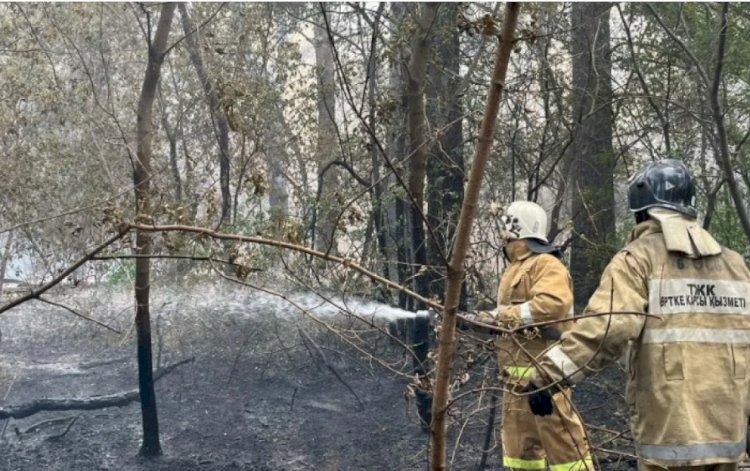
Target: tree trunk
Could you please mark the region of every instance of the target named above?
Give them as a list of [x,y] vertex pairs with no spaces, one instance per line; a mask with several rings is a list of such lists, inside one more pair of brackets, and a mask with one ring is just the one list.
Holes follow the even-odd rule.
[[[389,175],[383,183],[390,188],[384,200],[387,204],[383,209],[383,215],[386,220],[389,260],[392,261],[391,272],[396,274],[399,284],[407,284],[411,273],[411,258],[408,243],[405,210],[406,206],[403,188],[395,184],[396,175]],[[403,130],[407,127],[406,118],[406,97],[405,92],[407,80],[405,71],[406,65],[405,53],[402,46],[396,45],[399,54],[391,59],[388,86],[392,109],[387,129],[388,153],[393,161],[402,161],[406,153],[406,135]],[[390,14],[393,24],[403,26],[406,22],[408,4],[404,2],[395,2],[390,4]],[[410,298],[400,291],[398,297],[398,305],[403,309],[409,309]],[[400,165],[395,167],[394,172],[402,172]]]
[[[459,87],[459,36],[456,21],[458,17],[458,3],[443,3],[440,7],[433,30],[434,65],[430,69],[430,79],[431,85],[428,89],[427,114],[431,127],[438,133],[436,142],[429,147],[430,164],[427,168],[426,198],[428,207],[427,220],[435,237],[430,237],[427,242],[427,258],[430,269],[427,273],[427,295],[443,300],[445,293],[446,259],[452,243],[464,193],[464,167],[462,121],[462,108]],[[465,290],[462,294],[462,305],[466,299]]]
[[520,4],[515,2],[510,2],[506,4],[500,44],[495,57],[494,69],[483,119],[481,125],[478,143],[469,178],[457,228],[457,234],[448,269],[445,306],[440,330],[432,415],[431,442],[431,470],[447,470],[447,423],[446,419],[455,343],[456,317],[464,275],[464,261],[469,247],[471,230],[476,210],[482,179],[491,148],[496,120],[510,56],[514,43],[513,37],[517,22]]
[[[283,225],[287,221],[289,213],[289,198],[287,176],[285,171],[290,165],[289,145],[290,135],[284,113],[285,109],[281,94],[288,84],[277,77],[275,81],[268,70],[268,61],[264,59],[261,75],[263,80],[271,90],[280,90],[272,105],[272,117],[264,128],[265,146],[264,152],[268,169],[269,205],[270,220],[278,235],[283,235]],[[268,37],[264,42],[263,52],[265,56],[270,57],[269,42],[274,41],[280,45],[288,42],[288,31],[284,28],[280,28],[275,37]],[[269,30],[274,22],[273,9],[270,5],[267,10]]]
[[[151,221],[151,185],[152,167],[151,163],[153,128],[152,122],[153,106],[162,65],[166,51],[168,37],[175,7],[175,3],[164,3],[161,8],[158,24],[153,42],[149,39],[148,62],[137,108],[137,158],[135,162],[133,178],[135,187],[136,213],[137,220]],[[150,260],[146,258],[137,258],[135,264],[135,290],[136,312],[135,320],[136,326],[139,382],[143,427],[143,440],[140,452],[142,456],[153,457],[161,454],[157,409],[152,367],[152,353],[149,302],[150,294]],[[149,255],[151,251],[151,237],[149,233],[137,229],[135,254],[139,256]]]
[[[409,220],[411,232],[411,243],[413,258],[413,268],[414,290],[421,295],[427,295],[427,278],[424,274],[423,268],[427,265],[424,222],[424,190],[427,162],[427,141],[425,107],[425,93],[427,62],[430,48],[431,36],[430,32],[438,7],[438,3],[419,3],[417,9],[418,23],[419,27],[412,45],[407,91],[407,119],[409,135],[409,164],[408,187],[413,199],[409,213]],[[416,308],[423,309],[422,303],[417,303]]]
[[333,53],[325,27],[314,26],[314,46],[317,72],[318,112],[318,139],[316,151],[316,160],[318,167],[318,182],[320,199],[317,203],[316,218],[313,236],[315,240],[314,246],[320,250],[325,252],[329,251],[336,252],[335,235],[338,204],[336,198],[339,185],[339,173],[335,165],[328,165],[330,161],[335,159],[338,154],[337,149],[337,138],[335,116],[336,105],[335,86],[335,73]]
[[[382,272],[386,278],[392,279],[389,260],[387,229],[387,222],[384,205],[385,183],[382,179],[382,164],[379,151],[379,147],[374,134],[370,135],[369,148],[372,169],[371,174],[371,182],[372,218],[379,254],[382,259]],[[375,43],[367,62],[368,94],[368,104],[369,108],[368,125],[374,132],[377,128],[376,117],[377,99],[379,92]],[[381,18],[386,3],[380,3],[373,20],[373,40],[378,41],[380,34],[379,30]]]
[[611,58],[609,24],[610,3],[574,3],[572,7],[573,104],[576,127],[574,141],[570,149],[572,153],[571,175],[572,209],[574,231],[571,258],[571,272],[574,280],[576,309],[581,310],[598,285],[600,275],[612,254],[612,239],[615,227],[613,173],[615,161],[612,145],[612,119]]
[[229,126],[227,118],[220,105],[216,88],[209,77],[204,64],[197,38],[198,31],[194,25],[185,3],[179,3],[179,9],[187,48],[191,60],[206,95],[208,102],[219,148],[220,189],[222,198],[221,217],[221,223],[227,221],[231,215],[230,164],[229,137]]

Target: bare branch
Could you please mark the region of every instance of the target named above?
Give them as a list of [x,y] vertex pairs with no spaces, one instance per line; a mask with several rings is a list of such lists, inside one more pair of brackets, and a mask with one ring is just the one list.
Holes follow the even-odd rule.
[[119,228],[117,233],[95,248],[86,254],[63,271],[57,276],[47,283],[25,295],[18,298],[4,305],[0,306],[0,314],[5,312],[31,299],[38,299],[44,293],[58,284],[77,269],[91,259],[95,255],[122,238],[130,231],[130,227],[124,226]]
[[443,306],[436,302],[418,294],[359,265],[350,259],[326,253],[310,248],[282,241],[267,239],[262,237],[223,233],[200,227],[180,225],[158,225],[132,224],[127,224],[127,228],[153,232],[186,232],[200,234],[213,238],[223,240],[233,240],[287,249],[313,256],[343,265],[361,273],[373,280],[394,289],[401,291],[435,309],[442,310]]
[[123,334],[116,329],[110,326],[99,321],[84,315],[69,307],[59,303],[57,303],[39,296],[37,300],[53,306],[59,307],[67,311],[80,318],[98,325],[119,335]]

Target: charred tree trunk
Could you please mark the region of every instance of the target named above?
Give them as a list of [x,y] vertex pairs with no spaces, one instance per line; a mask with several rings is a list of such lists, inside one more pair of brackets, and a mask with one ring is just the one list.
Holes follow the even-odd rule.
[[[370,136],[369,149],[372,169],[371,178],[371,189],[370,194],[372,202],[372,218],[377,246],[379,254],[382,259],[382,270],[385,278],[392,279],[389,260],[388,246],[386,208],[383,200],[385,192],[385,183],[382,179],[382,164],[378,145],[374,134]],[[379,93],[376,54],[375,46],[380,36],[380,23],[385,3],[380,3],[372,23],[373,33],[373,43],[367,63],[368,95],[368,104],[370,111],[368,119],[368,125],[374,132],[377,128],[376,121],[377,98]]]
[[612,147],[612,118],[611,59],[609,21],[611,3],[574,3],[572,7],[572,37],[574,114],[576,125],[572,154],[571,173],[572,211],[574,231],[571,258],[571,272],[574,279],[576,308],[581,310],[598,285],[600,275],[612,254],[612,239],[615,227],[613,169],[616,163]]
[[[462,109],[459,87],[459,36],[456,21],[459,15],[457,3],[443,3],[440,7],[433,30],[433,62],[429,76],[431,85],[428,89],[427,114],[431,126],[437,134],[436,141],[429,148],[430,164],[427,168],[426,198],[427,202],[427,221],[435,238],[430,237],[427,241],[427,258],[430,269],[427,273],[427,294],[442,301],[445,294],[446,259],[454,237],[464,191],[464,166],[462,122]],[[462,285],[462,305],[466,303],[465,285]]]
[[[142,456],[153,457],[161,454],[156,398],[154,389],[149,301],[150,297],[150,260],[146,257],[151,251],[151,234],[137,229],[135,253],[138,257],[135,263],[135,281],[134,286],[136,306],[135,325],[136,323],[139,384],[143,426],[143,440],[140,452]],[[149,39],[148,63],[137,108],[137,158],[135,162],[133,176],[135,191],[137,220],[151,221],[151,188],[152,164],[151,166],[153,127],[152,120],[154,100],[161,73],[161,68],[167,49],[167,42],[175,7],[175,3],[166,3],[162,5],[154,40]]]
[[[410,267],[412,263],[410,246],[406,244],[410,241],[407,231],[407,204],[403,188],[395,184],[396,177],[392,175],[386,180],[389,187],[387,206],[382,210],[388,221],[388,242],[390,259],[395,259],[393,269],[400,284],[406,285],[411,275]],[[388,136],[388,153],[395,160],[402,161],[406,153],[406,135],[403,130],[407,127],[406,111],[407,107],[405,90],[407,81],[405,52],[401,49],[398,55],[391,61],[388,87],[392,106],[387,132]],[[407,15],[408,5],[403,2],[394,2],[390,6],[392,22],[403,27]],[[398,305],[403,309],[410,309],[411,298],[400,291],[398,297]],[[395,171],[400,172],[402,166],[397,166]]]
[[495,57],[494,68],[484,114],[480,130],[478,143],[461,209],[456,238],[448,268],[446,298],[440,331],[432,411],[431,446],[431,470],[436,471],[448,469],[447,456],[447,422],[446,418],[449,399],[449,390],[455,345],[456,317],[464,275],[464,261],[469,248],[471,230],[476,210],[482,179],[491,148],[495,125],[511,52],[514,46],[514,36],[520,8],[520,3],[511,2],[506,4],[500,42]]
[[179,3],[179,7],[187,48],[192,62],[207,98],[219,148],[219,155],[220,185],[222,201],[221,212],[221,223],[225,222],[232,214],[231,210],[230,169],[229,132],[229,125],[226,115],[220,105],[216,88],[209,77],[204,64],[197,38],[197,30],[187,9],[186,3]]
[[[409,136],[409,164],[408,187],[413,199],[410,209],[409,218],[411,233],[411,244],[413,256],[413,270],[414,290],[421,295],[427,295],[427,279],[423,270],[427,265],[427,254],[425,242],[424,213],[424,191],[427,162],[427,145],[428,141],[425,111],[425,93],[427,62],[430,47],[431,37],[429,30],[432,26],[438,7],[436,3],[419,3],[417,9],[417,13],[419,29],[413,42],[410,61],[408,69],[409,73],[407,92],[407,117]],[[416,303],[416,309],[424,309],[422,303]]]

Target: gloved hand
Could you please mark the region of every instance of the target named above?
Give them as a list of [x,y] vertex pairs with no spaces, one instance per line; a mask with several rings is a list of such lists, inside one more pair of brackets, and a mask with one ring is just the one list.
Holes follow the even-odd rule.
[[517,316],[517,311],[512,311],[511,306],[505,305],[499,305],[497,309],[497,321],[498,325],[504,328],[509,329],[513,329],[518,328],[522,324],[521,320]]
[[531,393],[528,397],[529,406],[533,414],[537,416],[547,416],[552,414],[553,410],[553,406],[552,395],[548,389],[541,390],[531,382],[523,389],[523,392]]
[[459,313],[463,319],[459,318],[458,325],[459,329],[466,330],[475,330],[484,331],[481,327],[470,322],[478,322],[492,325],[496,324],[496,319],[491,312],[484,311],[480,311],[477,313]]
[[476,313],[466,313],[462,312],[458,314],[468,321],[477,322],[488,324],[493,324],[496,322],[496,318],[490,312],[484,311],[480,311]]
[[495,324],[497,320],[493,312],[487,311],[479,311],[476,315],[476,320],[483,323],[488,324]]

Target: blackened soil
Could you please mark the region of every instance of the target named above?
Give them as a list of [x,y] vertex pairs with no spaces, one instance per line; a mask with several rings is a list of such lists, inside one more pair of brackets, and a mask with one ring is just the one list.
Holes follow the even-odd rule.
[[[406,470],[427,469],[427,436],[422,430],[406,387],[412,363],[391,343],[369,328],[352,335],[354,327],[343,322],[333,323],[354,341],[356,348],[319,324],[297,316],[278,313],[278,306],[245,299],[227,301],[225,292],[222,298],[201,304],[187,295],[153,301],[155,362],[163,366],[194,356],[195,361],[181,366],[156,384],[163,456],[149,460],[138,457],[141,438],[141,413],[139,404],[89,411],[41,412],[25,419],[0,421],[0,470]],[[128,317],[132,311],[119,314],[128,297],[107,300],[98,304],[82,299],[65,302],[120,329],[121,334],[111,333],[45,305],[22,307],[0,317],[3,339],[0,345],[0,404],[5,406],[47,397],[84,397],[130,390],[137,386],[134,337]],[[603,449],[629,452],[628,435],[615,436],[627,428],[621,397],[625,384],[615,368],[575,390],[575,402],[592,428],[592,441]],[[471,395],[457,403],[452,417],[450,458],[453,470],[478,470],[489,414],[489,396]],[[599,451],[603,469],[626,470],[632,465],[617,455]],[[494,435],[486,469],[500,469],[500,456]],[[478,386],[482,376],[478,372],[466,388]],[[304,341],[299,330],[303,330],[315,344]]]

